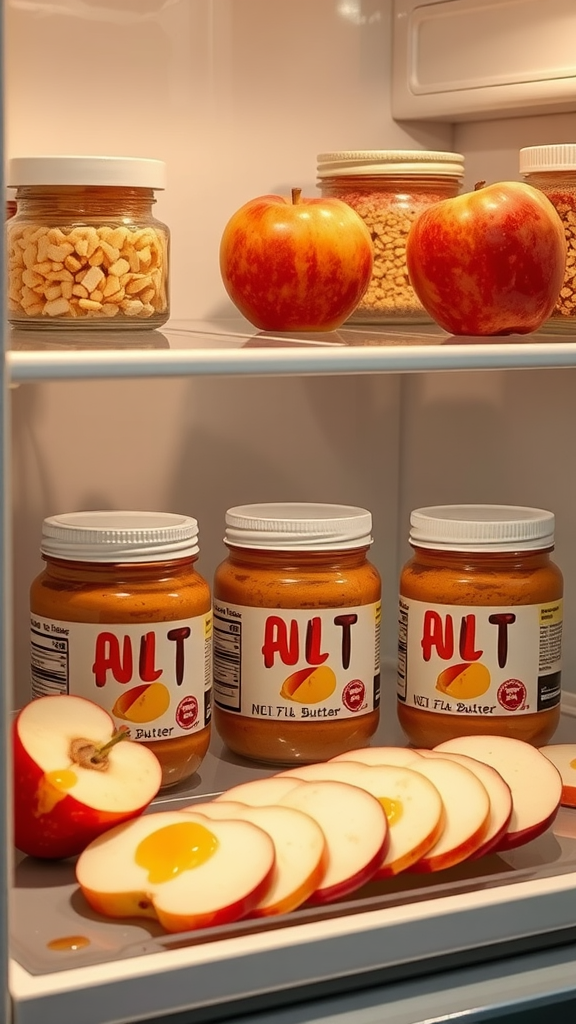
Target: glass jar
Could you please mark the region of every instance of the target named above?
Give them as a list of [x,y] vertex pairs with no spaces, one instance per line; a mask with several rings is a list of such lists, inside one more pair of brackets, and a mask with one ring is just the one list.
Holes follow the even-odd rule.
[[179,514],[119,511],[60,514],[43,520],[41,551],[47,566],[30,585],[32,697],[70,693],[98,703],[112,716],[117,727],[128,727],[131,739],[144,743],[160,760],[164,788],[190,777],[198,768],[209,746],[211,709],[211,598],[209,585],[194,568],[199,553],[197,520]]
[[322,195],[337,197],[355,209],[365,222],[371,234],[374,247],[374,262],[372,278],[367,290],[348,322],[364,324],[416,324],[434,322],[421,304],[410,284],[405,255],[406,241],[411,225],[418,215],[434,203],[457,195],[461,187],[464,170],[464,157],[459,154],[428,151],[406,151],[399,150],[326,153],[318,155],[318,177]]
[[5,219],[8,220],[12,218],[16,213],[17,209],[17,205],[13,190],[13,189],[6,187],[5,192]]
[[17,212],[7,225],[8,293],[8,321],[17,326],[132,329],[157,328],[169,319],[169,230],[153,216],[154,192],[165,187],[165,165],[160,161],[130,157],[20,157],[9,161],[8,184],[16,189]]
[[417,509],[411,513],[410,541],[415,553],[401,571],[399,609],[398,718],[411,743],[426,748],[464,734],[507,735],[539,746],[551,739],[559,722],[561,691],[561,661],[563,577],[549,555],[554,546],[554,515],[547,510],[501,505],[451,505]]
[[379,648],[381,605],[380,575],[365,556],[372,542],[370,511],[353,507],[327,504],[283,503],[238,506],[227,511],[225,539],[230,555],[216,570],[214,582],[214,722],[220,736],[232,751],[252,760],[281,766],[329,759],[339,753],[365,745],[378,726],[380,689]]
[[519,170],[525,182],[541,190],[556,208],[564,227],[567,244],[567,260],[563,286],[551,316],[540,329],[554,333],[574,333],[576,325],[576,144],[555,144],[529,147],[520,150]]

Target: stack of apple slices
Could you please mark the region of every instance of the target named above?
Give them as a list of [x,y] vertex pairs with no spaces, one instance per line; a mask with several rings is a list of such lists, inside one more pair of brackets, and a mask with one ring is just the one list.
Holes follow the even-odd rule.
[[385,879],[403,872],[435,872],[493,852],[508,850],[536,838],[550,826],[560,806],[563,785],[559,771],[546,755],[526,743],[506,737],[468,736],[442,743],[432,751],[382,746],[355,750],[329,761],[300,767],[233,787],[211,800],[176,811],[151,813],[117,826],[95,840],[81,853],[76,866],[77,881],[91,908],[110,917],[144,916],[157,918],[168,932],[182,931],[290,912],[301,906],[323,905],[345,898],[373,879]]

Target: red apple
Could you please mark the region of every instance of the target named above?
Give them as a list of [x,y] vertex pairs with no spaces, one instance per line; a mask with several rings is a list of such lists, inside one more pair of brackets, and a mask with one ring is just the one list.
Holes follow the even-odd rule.
[[224,229],[220,247],[220,268],[224,285],[230,297],[241,313],[259,329],[269,331],[332,331],[343,323],[355,309],[372,279],[373,247],[370,232],[357,212],[338,198],[303,198],[300,189],[292,189],[291,199],[276,195],[265,195],[249,201],[234,213]]
[[237,820],[215,821],[199,813],[171,811],[148,814],[118,826],[95,840],[81,854],[76,865],[76,878],[86,900],[95,911],[109,917],[120,918],[137,916],[157,919],[166,931],[173,933],[233,922],[249,914],[258,904],[271,884],[274,868],[274,843],[266,832],[249,822]]
[[13,730],[14,804],[15,845],[22,853],[41,858],[64,858],[76,855],[104,831],[141,814],[157,794],[161,783],[161,769],[157,758],[149,749],[116,733],[114,722],[107,712],[89,700],[71,695],[41,697],[26,705],[15,718]]
[[564,229],[558,213],[545,195],[530,185],[512,181],[505,181],[486,186],[480,182],[474,191],[436,203],[420,214],[411,227],[406,244],[406,257],[411,284],[425,309],[442,328],[455,335],[491,335],[524,334],[536,330],[552,313],[564,281],[567,248]]

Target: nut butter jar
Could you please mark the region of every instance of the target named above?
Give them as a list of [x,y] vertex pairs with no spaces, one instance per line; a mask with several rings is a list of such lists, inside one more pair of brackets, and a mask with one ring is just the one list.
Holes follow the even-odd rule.
[[8,321],[17,326],[85,329],[142,330],[161,326],[169,319],[169,282],[168,278],[169,232],[167,226],[152,216],[156,190],[165,189],[165,163],[152,159],[113,157],[42,156],[13,158],[8,165],[8,185],[16,189],[17,211],[7,224]]
[[30,586],[32,697],[69,693],[91,699],[111,714],[117,727],[128,727],[130,738],[145,744],[157,755],[162,767],[162,786],[171,786],[191,776],[198,768],[209,746],[211,707],[211,598],[209,585],[195,569],[199,550],[197,521],[185,515],[136,511],[94,511],[56,515],[43,520],[41,550],[46,566]]
[[280,766],[324,760],[350,749],[365,745],[378,726],[380,688],[379,657],[381,582],[377,570],[366,558],[371,543],[372,517],[365,509],[333,504],[283,503],[244,505],[227,510],[225,541],[230,553],[216,570],[214,582],[214,723],[222,739],[232,751],[256,761]]
[[374,250],[374,262],[371,282],[348,322],[364,324],[416,324],[433,322],[416,295],[410,283],[406,262],[406,240],[411,226],[416,217],[433,203],[456,196],[460,189],[464,172],[464,157],[460,154],[430,151],[388,150],[323,153],[317,157],[317,172],[322,195],[336,197],[353,207],[366,223],[372,238]]
[[450,738],[467,734],[507,735],[539,746],[549,741],[559,723],[561,691],[561,654],[563,607],[563,577],[550,555],[554,545],[554,514],[542,509],[501,505],[449,505],[416,509],[410,516],[410,541],[415,553],[401,571],[399,607],[398,720],[413,745],[429,748]]

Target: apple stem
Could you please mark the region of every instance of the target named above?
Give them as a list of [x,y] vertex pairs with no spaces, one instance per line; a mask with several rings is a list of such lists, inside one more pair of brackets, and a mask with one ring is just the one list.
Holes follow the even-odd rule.
[[76,764],[84,768],[90,768],[101,771],[108,769],[108,753],[116,744],[129,737],[129,729],[123,726],[115,732],[109,741],[98,747],[92,741],[81,738],[72,740],[70,747],[70,758]]
[[302,189],[300,188],[292,188],[291,190],[292,204],[295,205],[299,204],[301,199]]
[[474,187],[474,191],[478,191],[486,186],[486,180],[481,180],[477,182],[476,182]]

